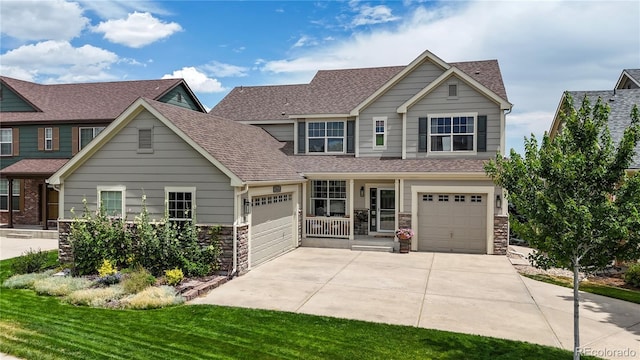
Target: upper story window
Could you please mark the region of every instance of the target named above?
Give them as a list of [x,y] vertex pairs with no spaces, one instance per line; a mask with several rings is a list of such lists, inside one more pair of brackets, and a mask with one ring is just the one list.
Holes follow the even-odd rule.
[[124,214],[125,202],[125,188],[121,186],[115,187],[98,187],[98,203],[104,211],[107,216],[113,216],[120,217]]
[[374,149],[386,149],[387,145],[387,117],[373,117],[374,127]]
[[311,122],[307,123],[307,135],[308,153],[343,153],[345,149],[345,122],[341,121],[337,122],[326,121],[328,122]]
[[79,133],[79,137],[80,149],[84,148],[87,144],[101,132],[106,127],[81,127]]
[[192,220],[195,209],[195,188],[189,187],[167,187],[165,190],[165,195],[166,199],[168,216],[170,221],[179,221]]
[[436,115],[429,117],[429,149],[433,152],[442,152],[475,151],[475,116],[471,115]]
[[44,150],[48,151],[53,150],[53,128],[45,128],[44,133]]
[[9,156],[13,155],[13,133],[11,128],[4,128],[0,130],[0,156]]
[[[0,179],[0,210],[6,211],[8,210],[9,192],[9,186],[8,179]],[[12,179],[12,194],[11,198],[12,202],[12,208],[14,211],[18,211],[20,206],[20,180],[16,179]]]

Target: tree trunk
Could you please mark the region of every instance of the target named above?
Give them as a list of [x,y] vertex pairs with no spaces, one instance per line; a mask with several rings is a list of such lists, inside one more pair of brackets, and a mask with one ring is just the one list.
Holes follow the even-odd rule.
[[576,255],[574,259],[573,276],[574,277],[573,281],[574,315],[574,360],[580,360],[580,338],[579,331],[580,333],[579,324],[579,261]]

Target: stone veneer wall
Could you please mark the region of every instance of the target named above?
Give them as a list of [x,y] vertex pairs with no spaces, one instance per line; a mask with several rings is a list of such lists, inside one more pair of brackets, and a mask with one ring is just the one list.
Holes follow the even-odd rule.
[[[21,209],[14,209],[13,216],[13,221],[14,225],[40,225],[38,218],[41,212],[40,203],[40,198],[39,189],[41,184],[44,184],[44,179],[21,179],[20,181],[25,185],[21,185],[20,193],[21,199],[20,201]],[[8,223],[9,218],[7,210],[0,212],[0,223]]]
[[[220,227],[218,234],[219,245],[221,249],[221,253],[218,265],[221,273],[229,276],[233,268],[233,226],[225,225]],[[247,272],[248,268],[248,225],[242,225],[237,227],[237,274],[241,275]],[[61,263],[69,263],[73,261],[73,251],[69,240],[70,228],[72,220],[59,220],[58,224],[59,242],[59,258]],[[198,225],[200,230],[199,235],[199,241],[202,246],[206,246],[212,243],[212,233],[210,230],[216,226],[210,225]]]
[[412,213],[399,213],[398,216],[398,227],[402,229],[411,228],[412,217]]
[[369,223],[369,209],[354,209],[354,235],[368,235]]
[[496,255],[504,255],[507,253],[509,233],[509,224],[507,215],[494,215],[494,249],[493,253]]

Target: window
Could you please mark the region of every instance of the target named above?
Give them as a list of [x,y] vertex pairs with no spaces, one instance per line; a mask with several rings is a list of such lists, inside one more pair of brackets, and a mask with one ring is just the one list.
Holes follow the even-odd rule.
[[80,145],[80,149],[84,148],[84,147],[104,129],[104,127],[90,127],[88,128],[80,128],[79,139]]
[[9,129],[0,129],[0,156],[9,156],[13,155],[13,134],[12,129],[8,128]]
[[314,180],[312,183],[311,206],[312,206],[311,212],[315,215],[320,216],[346,216],[346,181],[336,180]]
[[470,200],[470,202],[475,203],[481,203],[482,201],[482,195],[471,195]]
[[119,186],[117,187],[98,187],[98,203],[102,208],[107,216],[112,216],[119,217],[123,216],[125,204],[124,197],[126,188]]
[[435,152],[470,151],[474,151],[475,121],[475,116],[434,116],[430,118],[430,151]]
[[447,195],[438,195],[438,201],[441,202],[448,202],[449,200],[449,196]]
[[386,143],[387,127],[386,125],[387,119],[386,117],[373,117],[374,127],[374,149],[386,149],[387,141]]
[[429,194],[427,195],[423,195],[423,198],[422,196],[423,201],[425,201],[432,202],[433,200],[433,195]]
[[448,96],[451,98],[458,97],[457,84],[449,84],[448,87]]
[[148,128],[150,129],[138,129],[138,152],[152,152],[153,150],[153,136],[152,129]]
[[465,202],[465,195],[455,195],[454,198],[454,202]]
[[311,153],[344,153],[345,129],[345,122],[311,122],[307,124],[308,128],[308,151]]
[[169,220],[178,221],[190,220],[193,218],[193,214],[195,210],[195,188],[166,188],[165,190],[166,194],[167,208]]
[[53,150],[53,128],[45,128],[44,135],[44,150],[48,151]]
[[[8,179],[0,179],[0,210],[8,211],[8,205],[9,195],[8,197],[9,192]],[[20,202],[20,180],[16,179],[13,179],[13,186],[12,190],[13,194],[12,199],[13,203],[12,204],[12,209],[15,211],[19,210]]]

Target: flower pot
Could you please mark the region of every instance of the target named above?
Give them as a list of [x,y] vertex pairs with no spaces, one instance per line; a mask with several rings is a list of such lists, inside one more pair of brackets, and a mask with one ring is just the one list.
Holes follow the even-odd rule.
[[411,238],[404,239],[400,238],[399,239],[399,245],[400,243],[399,252],[402,253],[409,253],[411,248]]

